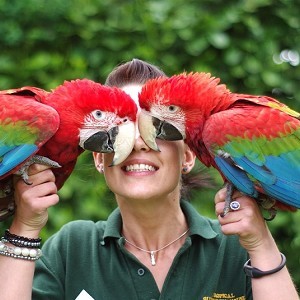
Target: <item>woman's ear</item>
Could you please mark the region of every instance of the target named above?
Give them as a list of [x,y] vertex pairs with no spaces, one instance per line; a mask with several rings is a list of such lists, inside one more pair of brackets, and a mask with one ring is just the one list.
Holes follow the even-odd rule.
[[96,168],[97,169],[99,173],[104,173],[104,168],[103,157],[103,153],[93,152],[94,163]]
[[196,158],[196,156],[194,152],[187,146],[186,146],[184,158],[182,168],[182,174],[186,174],[190,172],[193,168],[195,164]]

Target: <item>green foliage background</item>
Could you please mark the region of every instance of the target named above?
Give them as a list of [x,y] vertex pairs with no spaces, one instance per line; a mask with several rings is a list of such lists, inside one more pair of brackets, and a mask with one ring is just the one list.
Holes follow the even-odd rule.
[[[231,90],[242,93],[271,95],[287,104],[292,108],[300,111],[300,91],[299,87],[300,71],[299,63],[300,41],[300,8],[297,0],[229,0],[225,1],[193,0],[72,0],[29,0],[25,1],[11,0],[0,0],[0,90],[28,85],[33,85],[50,90],[66,80],[86,77],[103,83],[106,77],[113,67],[122,62],[135,58],[143,59],[162,67],[168,75],[184,71],[207,71],[221,78]],[[50,218],[47,226],[42,233],[45,240],[67,222],[76,219],[105,219],[116,205],[113,196],[106,186],[103,178],[95,172],[90,152],[80,157],[75,171],[60,192],[60,204],[50,209]],[[300,213],[279,213],[275,220],[269,224],[272,232],[280,248],[288,257],[288,266],[298,287],[300,287]],[[198,193],[194,193],[192,201],[202,214],[214,217],[213,198],[216,190],[206,189]],[[215,171],[210,171],[220,188],[221,180]],[[1,231],[8,226],[9,222],[0,224]]]

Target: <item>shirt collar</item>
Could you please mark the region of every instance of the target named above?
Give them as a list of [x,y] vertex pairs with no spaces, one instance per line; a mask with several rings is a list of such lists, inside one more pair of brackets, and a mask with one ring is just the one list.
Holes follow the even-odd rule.
[[214,229],[217,221],[213,220],[210,219],[199,214],[192,204],[185,200],[181,200],[181,207],[187,219],[188,224],[190,229],[190,235],[197,235],[206,239],[210,239],[215,238],[218,234],[218,232]]
[[[206,217],[200,215],[192,205],[184,199],[181,203],[181,207],[187,219],[189,226],[190,230],[189,231],[189,235],[197,235],[201,237],[206,239],[210,239],[214,238],[219,234],[214,229],[213,223],[216,222]],[[105,244],[105,240],[108,238],[121,238],[122,219],[121,214],[119,208],[116,208],[110,215],[107,220],[102,243]]]

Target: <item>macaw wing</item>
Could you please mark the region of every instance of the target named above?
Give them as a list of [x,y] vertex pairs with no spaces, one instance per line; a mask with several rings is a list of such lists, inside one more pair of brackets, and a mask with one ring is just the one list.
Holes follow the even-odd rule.
[[2,91],[0,93],[0,179],[5,177],[17,169],[28,158],[37,152],[42,145],[50,139],[57,130],[59,126],[59,117],[57,112],[52,107],[45,105],[40,102],[42,98],[46,96],[48,92],[35,88],[26,87],[21,89]]
[[204,142],[213,157],[219,169],[227,179],[235,185],[237,189],[251,196],[257,197],[259,190],[281,202],[294,207],[300,208],[300,121],[296,118],[280,110],[271,108],[267,106],[239,105],[228,110],[213,115],[208,121],[205,126],[203,136]]
[[50,93],[40,88],[29,86],[23,86],[25,87],[15,88],[17,89],[0,90],[0,96],[4,96],[8,95],[15,96],[20,96],[29,97],[39,102],[42,102],[42,99],[48,96]]
[[236,102],[237,105],[239,101],[240,102],[246,102],[258,105],[264,106],[278,110],[286,114],[296,118],[300,119],[300,113],[297,113],[299,112],[293,110],[286,105],[271,97],[265,96],[259,96],[243,94],[234,94],[233,92],[232,97]]

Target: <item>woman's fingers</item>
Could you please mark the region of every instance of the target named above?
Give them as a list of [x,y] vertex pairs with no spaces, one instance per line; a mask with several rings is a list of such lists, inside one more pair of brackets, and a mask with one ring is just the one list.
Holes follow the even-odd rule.
[[233,194],[233,200],[239,202],[239,207],[236,211],[231,209],[224,217],[221,216],[225,205],[226,189],[222,189],[215,195],[215,211],[217,216],[220,223],[222,232],[227,235],[232,235],[237,234],[243,247],[249,251],[258,247],[263,243],[265,239],[269,239],[269,232],[266,225],[259,207],[255,199],[244,195],[238,191]]
[[34,164],[30,166],[28,172],[30,185],[26,184],[19,176],[15,181],[15,195],[16,209],[14,223],[18,225],[18,227],[26,227],[26,230],[40,230],[46,223],[48,219],[48,214],[47,209],[52,206],[58,203],[59,199],[55,182],[55,177],[51,169],[47,166]]

